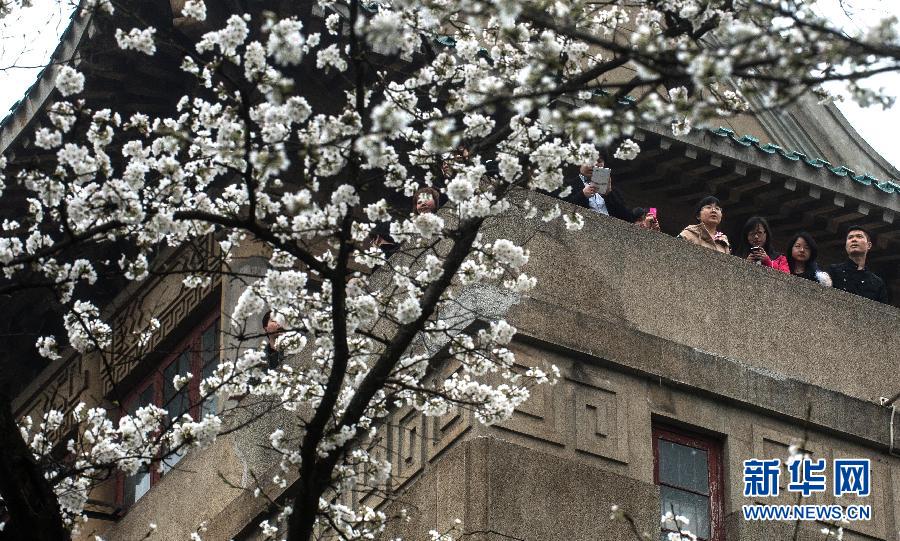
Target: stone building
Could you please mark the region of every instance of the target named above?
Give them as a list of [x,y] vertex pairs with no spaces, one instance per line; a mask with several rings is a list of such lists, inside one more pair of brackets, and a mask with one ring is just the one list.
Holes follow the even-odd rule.
[[[539,226],[512,212],[487,225],[485,235],[509,238],[525,245],[533,254],[526,270],[539,278],[539,288],[516,300],[488,288],[459,293],[485,314],[504,317],[520,330],[512,346],[523,365],[558,365],[563,375],[557,386],[542,388],[509,420],[493,427],[480,426],[466,412],[429,420],[409,411],[397,411],[381,432],[384,456],[395,466],[390,488],[410,510],[411,521],[396,530],[418,540],[427,529],[447,530],[455,524],[476,539],[632,539],[630,525],[608,518],[614,504],[633,516],[638,531],[660,534],[660,513],[671,508],[692,518],[691,530],[702,538],[719,541],[822,539],[822,523],[744,521],[741,506],[757,503],[797,503],[783,474],[778,498],[744,498],[744,460],[786,458],[793,443],[817,460],[856,458],[871,459],[871,496],[833,496],[830,489],[802,500],[802,504],[871,504],[872,519],[845,525],[844,540],[900,540],[900,462],[892,401],[900,393],[898,310],[690,245],[607,217],[587,214],[585,229],[568,233],[558,223]],[[801,102],[794,110],[736,119],[726,126],[678,138],[649,126],[635,135],[644,150],[638,159],[614,172],[627,200],[658,207],[664,231],[671,234],[693,221],[690,208],[703,194],[714,193],[724,202],[726,223],[736,227],[751,215],[768,216],[778,239],[805,228],[819,239],[824,264],[842,259],[843,228],[853,222],[867,226],[877,237],[870,266],[888,280],[895,305],[900,299],[900,275],[897,271],[900,199],[897,171],[867,146],[834,107]],[[233,308],[240,283],[214,281],[202,289],[187,290],[171,275],[109,291],[104,313],[114,324],[114,351],[127,362],[105,372],[92,356],[67,355],[33,376],[14,406],[20,415],[80,400],[125,407],[145,393],[160,393],[183,363],[202,373],[222,349],[247,347],[220,337],[218,321]],[[254,478],[270,480],[278,464],[255,443],[271,424],[265,420],[223,438],[210,448],[188,452],[172,470],[108,484],[91,494],[91,521],[82,531],[112,540],[143,540],[150,522],[157,523],[159,539],[185,539],[203,522],[210,524],[204,539],[256,539],[265,501],[253,496]],[[0,151],[22,155],[33,151],[28,136],[53,98],[52,70],[48,70],[2,124]],[[123,97],[111,81],[125,77],[165,77],[172,65],[164,58],[120,72],[109,71],[98,52],[95,62],[84,65],[92,98],[167,105],[165,93],[154,87]],[[91,32],[91,22],[75,18],[55,55],[67,60]],[[216,242],[165,253],[166,260],[216,261]],[[161,321],[161,331],[142,349],[131,332],[145,325],[150,313]],[[266,262],[250,245],[234,258],[237,268],[257,268]],[[12,306],[22,326],[43,316],[23,306]],[[540,194],[520,194],[543,207],[557,202]],[[282,490],[270,482],[264,490],[276,499]]]

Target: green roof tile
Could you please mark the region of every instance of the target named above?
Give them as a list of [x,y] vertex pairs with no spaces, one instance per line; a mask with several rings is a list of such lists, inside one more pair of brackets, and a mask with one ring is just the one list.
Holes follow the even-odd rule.
[[371,13],[377,13],[380,8],[379,2],[375,1],[367,1],[361,0],[359,3],[362,8],[367,11]]
[[450,48],[455,48],[456,44],[456,40],[452,36],[446,35],[442,35],[434,38],[434,42],[443,46]]
[[725,127],[720,127],[713,129],[707,129],[708,132],[719,137],[729,139],[734,143],[746,147],[752,147],[761,152],[771,155],[777,154],[786,160],[795,161],[802,161],[812,167],[819,169],[825,168],[834,175],[851,179],[865,186],[873,186],[883,193],[896,195],[900,194],[900,184],[892,180],[880,180],[868,174],[858,174],[847,166],[834,166],[829,162],[821,158],[811,158],[796,150],[788,151],[777,145],[771,143],[763,144],[755,137],[748,135],[738,137],[732,129]]
[[891,181],[876,181],[873,183],[875,187],[883,192],[890,194],[900,193],[900,185]]
[[856,172],[850,169],[845,166],[840,166],[838,167],[829,167],[830,171],[835,174],[842,177],[849,176],[854,177]]

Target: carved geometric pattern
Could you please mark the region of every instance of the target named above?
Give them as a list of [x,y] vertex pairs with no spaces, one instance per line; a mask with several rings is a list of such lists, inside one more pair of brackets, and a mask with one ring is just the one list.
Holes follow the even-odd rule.
[[[861,536],[846,535],[852,532],[875,538],[887,539],[889,535],[887,527],[885,493],[889,478],[886,465],[883,461],[869,453],[860,453],[846,452],[840,449],[829,449],[823,444],[808,438],[800,452],[810,455],[813,460],[825,459],[827,464],[826,475],[827,481],[825,493],[817,493],[799,499],[799,504],[822,505],[843,505],[857,504],[872,505],[872,521],[856,521],[844,526],[845,539],[857,539]],[[837,498],[832,495],[834,478],[833,463],[834,458],[870,458],[872,467],[871,478],[871,493],[869,497],[863,498],[847,495]],[[788,434],[754,423],[752,432],[753,436],[753,456],[740,458],[781,459],[784,464],[788,456],[788,446],[801,441],[804,433]],[[783,464],[779,483],[779,493],[777,497],[757,498],[754,503],[763,504],[783,504],[792,505],[798,503],[798,493],[786,490],[791,478],[787,468]]]
[[559,409],[556,402],[561,388],[548,385],[540,385],[532,389],[530,397],[515,410],[511,418],[497,425],[504,429],[558,445],[564,446],[564,437],[560,430]]
[[430,462],[442,451],[471,427],[471,414],[458,408],[453,411],[443,416],[431,418],[426,418],[426,423],[430,423],[431,427],[431,433],[426,435],[427,439],[427,458]]
[[[785,464],[789,456],[788,447],[793,444],[800,444],[803,437],[802,431],[792,434],[785,433],[757,424],[752,424],[753,444],[753,456],[739,459],[740,461],[751,458],[762,459],[779,459],[783,462],[779,482],[779,495],[775,497],[757,498],[753,503],[762,504],[779,504],[792,505],[797,503],[797,493],[788,491],[787,486],[791,480]],[[824,459],[829,462],[829,466],[825,473],[830,474],[830,459],[827,450],[819,443],[808,438],[802,445],[801,452],[810,456],[813,460]],[[808,497],[802,498],[801,503],[815,505],[825,503],[823,493],[814,492]],[[738,494],[742,496],[744,488],[741,484]],[[739,461],[739,467],[743,467]]]
[[[174,300],[160,311],[151,315],[137,313],[133,310],[123,310],[112,323],[113,331],[112,351],[114,360],[108,370],[103,370],[103,393],[107,394],[136,367],[142,357],[142,353],[155,350],[202,300],[221,284],[221,275],[215,274],[207,286],[191,289],[181,286]],[[219,256],[219,247],[213,236],[209,234],[203,246],[178,259],[190,268],[211,268]],[[137,327],[145,324],[149,320],[149,316],[156,317],[160,323],[160,329],[152,334],[148,343],[142,346],[138,345],[138,334],[146,329]],[[148,289],[161,285],[163,277],[145,285]]]
[[392,471],[396,473],[399,484],[403,484],[422,469],[424,460],[425,417],[419,412],[411,408],[404,414],[397,414],[399,420],[393,428],[393,430],[389,452],[392,465]]
[[[374,460],[385,461],[389,461],[388,440],[388,430],[386,425],[382,425],[377,431],[374,437],[363,446],[368,450],[369,454]],[[372,487],[370,491],[364,492],[358,502],[374,508],[384,500],[384,494],[388,492],[389,488],[389,480],[380,486]]]
[[[868,453],[848,452],[841,449],[832,449],[828,464],[828,484],[827,491],[823,499],[827,505],[835,504],[843,506],[852,505],[871,505],[872,520],[854,521],[848,525],[844,525],[845,534],[844,539],[856,538],[856,536],[848,536],[847,533],[853,532],[867,536],[882,539],[887,539],[891,538],[888,528],[886,495],[892,490],[889,486],[888,464],[881,458]],[[834,480],[833,459],[854,459],[856,458],[869,458],[871,462],[870,486],[871,492],[868,497],[860,497],[852,495],[833,496],[833,484]]]
[[[75,417],[69,414],[82,399],[82,393],[87,390],[90,379],[90,372],[83,369],[83,360],[81,355],[78,355],[62,366],[57,373],[45,382],[42,392],[28,405],[33,416],[38,416],[51,409],[55,409],[65,414],[64,421],[53,437],[58,438],[66,434],[75,427]],[[39,419],[34,419],[36,425]]]
[[628,463],[627,414],[625,401],[612,383],[605,381],[601,383],[596,381],[591,384],[579,381],[573,381],[574,389],[575,433],[575,447],[579,451],[623,463]]

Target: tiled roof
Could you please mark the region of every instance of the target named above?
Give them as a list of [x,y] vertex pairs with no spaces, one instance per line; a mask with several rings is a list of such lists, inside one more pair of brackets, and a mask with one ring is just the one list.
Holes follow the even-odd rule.
[[860,184],[873,187],[886,194],[900,195],[900,184],[891,180],[880,180],[868,174],[859,174],[855,171],[845,166],[834,166],[829,162],[820,158],[811,158],[799,151],[788,151],[777,145],[769,143],[763,144],[756,138],[750,135],[737,136],[733,130],[723,127],[707,130],[717,136],[730,140],[733,144],[755,149],[760,152],[778,156],[782,159],[793,161],[802,161],[809,166],[818,169],[825,168],[833,174],[839,177],[846,177]]
[[[734,131],[725,127],[707,130],[713,134],[730,140],[735,144],[747,147],[752,147],[761,152],[771,155],[777,155],[784,159],[792,161],[802,161],[809,166],[818,169],[825,168],[836,176],[849,178],[865,186],[871,186],[886,194],[900,195],[900,184],[891,180],[881,180],[866,173],[858,174],[853,170],[843,165],[835,167],[829,162],[820,158],[811,158],[799,151],[788,151],[781,147],[772,143],[760,144],[760,140],[750,135],[737,137]],[[442,35],[434,38],[435,43],[448,48],[455,48],[457,42],[452,36]],[[633,96],[627,95],[617,100],[620,105],[629,106],[634,104],[636,100]],[[595,89],[593,95],[607,97],[611,94],[603,89]],[[479,56],[484,56],[490,63],[491,59],[486,50],[483,48],[479,50]]]

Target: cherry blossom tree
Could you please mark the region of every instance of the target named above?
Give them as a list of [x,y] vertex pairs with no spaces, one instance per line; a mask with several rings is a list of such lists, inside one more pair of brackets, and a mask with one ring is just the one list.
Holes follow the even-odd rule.
[[[420,0],[281,2],[182,2],[174,16],[191,21],[191,30],[158,20],[153,25],[127,2],[85,0],[80,7],[116,28],[111,38],[129,59],[163,54],[177,56],[184,76],[195,84],[168,115],[126,114],[79,99],[86,80],[76,65],[57,69],[58,98],[33,143],[45,151],[43,161],[1,160],[0,203],[12,192],[29,194],[17,217],[3,220],[0,238],[0,292],[15,297],[39,287],[51,290],[65,310],[60,335],[41,336],[33,347],[50,360],[71,351],[109,355],[111,330],[91,292],[100,275],[140,282],[153,273],[160,253],[213,235],[223,256],[213,266],[176,269],[187,287],[200,287],[218,273],[229,275],[233,251],[255,242],[268,254],[267,270],[251,279],[223,322],[223,334],[244,335],[249,322],[269,310],[283,327],[277,347],[297,361],[269,368],[262,346],[236,351],[199,383],[203,400],[215,396],[221,408],[196,419],[150,405],[122,417],[89,403],[68,411],[47,411],[41,419],[12,419],[10,381],[0,389],[0,464],[0,491],[7,518],[3,535],[13,538],[65,539],[81,523],[88,492],[117,470],[131,475],[165,455],[211,444],[234,425],[232,411],[249,398],[267,398],[292,419],[262,443],[281,453],[284,489],[277,519],[260,525],[265,535],[308,540],[317,529],[348,539],[378,535],[388,519],[382,510],[350,506],[340,495],[378,483],[391,475],[389,464],[367,452],[366,442],[397,406],[410,406],[430,417],[467,407],[484,424],[507,419],[535,386],[554,382],[553,367],[518,368],[508,346],[516,331],[509,323],[466,305],[463,292],[476,284],[492,283],[516,299],[537,284],[524,270],[530,253],[513,241],[484,234],[483,225],[513,209],[530,221],[564,220],[568,229],[579,230],[584,219],[561,203],[543,211],[520,195],[524,189],[564,194],[563,168],[595,161],[601,148],[611,147],[619,159],[633,159],[641,149],[629,137],[641,123],[664,123],[678,136],[716,118],[784,105],[832,80],[859,81],[872,74],[897,69],[900,50],[895,21],[889,20],[856,36],[839,31],[799,0]],[[423,186],[438,186],[448,199],[440,212],[410,213],[411,198]],[[52,435],[67,416],[76,419],[78,430],[61,441]],[[864,103],[886,103],[886,99],[853,85],[854,97]],[[197,375],[175,378],[178,388]]]

